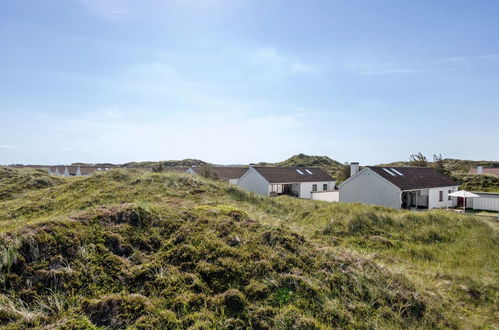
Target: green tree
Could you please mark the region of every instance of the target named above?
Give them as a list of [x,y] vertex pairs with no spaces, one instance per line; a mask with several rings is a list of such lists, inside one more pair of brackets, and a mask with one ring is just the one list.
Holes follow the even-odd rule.
[[438,155],[434,154],[433,157],[433,168],[443,175],[449,175],[449,171],[446,169],[444,160],[441,154]]
[[420,167],[428,167],[428,161],[426,157],[420,151],[419,153],[410,155],[410,161],[409,161],[411,166]]
[[350,177],[350,164],[347,162],[340,167],[336,174],[336,178],[338,182],[342,182],[346,180]]
[[152,170],[152,172],[157,172],[159,173],[164,171],[164,167],[162,163],[158,163],[158,164],[153,165]]
[[204,166],[200,168],[200,175],[206,178],[213,179],[218,179],[218,176],[212,168],[207,166]]

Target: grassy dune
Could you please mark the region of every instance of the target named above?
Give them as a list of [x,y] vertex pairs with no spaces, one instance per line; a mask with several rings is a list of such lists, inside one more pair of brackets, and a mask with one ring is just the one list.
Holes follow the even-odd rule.
[[274,198],[261,197],[221,183],[186,175],[115,170],[83,178],[56,179],[42,185],[35,183],[45,174],[32,172],[0,172],[0,192],[7,191],[0,200],[0,326],[7,328],[161,328],[434,328],[493,328],[498,326],[498,234],[496,221],[438,211],[414,213],[362,205],[308,201],[284,197]]

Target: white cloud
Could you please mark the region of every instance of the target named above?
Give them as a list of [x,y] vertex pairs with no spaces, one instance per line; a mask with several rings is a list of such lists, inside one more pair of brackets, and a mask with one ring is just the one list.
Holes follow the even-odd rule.
[[421,66],[414,66],[412,67],[407,65],[403,66],[403,65],[395,63],[375,63],[371,64],[351,62],[346,66],[351,70],[360,75],[380,75],[403,74],[409,74],[424,73],[429,71]]
[[93,15],[98,17],[111,20],[118,19],[122,19],[131,18],[134,12],[131,0],[76,0],[81,3],[88,12]]
[[12,145],[0,145],[0,149],[17,149],[17,147]]
[[273,47],[267,47],[263,48],[258,48],[248,52],[248,55],[243,55],[243,58],[246,58],[250,60],[250,64],[255,68],[277,76],[281,76],[293,74],[315,74],[320,72],[320,69],[316,66],[305,62],[293,56],[288,56],[280,54]]
[[291,66],[290,68],[291,72],[298,73],[316,73],[319,71],[317,67],[299,62],[294,62]]
[[434,62],[439,63],[456,63],[454,64],[472,61],[487,60],[499,60],[499,54],[489,54],[487,55],[467,56],[448,57],[435,60]]
[[489,55],[466,56],[449,57],[415,61],[411,62],[388,62],[366,63],[351,62],[346,65],[352,71],[360,75],[381,75],[404,74],[415,74],[432,72],[451,71],[458,70],[460,64],[482,61],[488,61],[499,60],[499,54],[487,54]]

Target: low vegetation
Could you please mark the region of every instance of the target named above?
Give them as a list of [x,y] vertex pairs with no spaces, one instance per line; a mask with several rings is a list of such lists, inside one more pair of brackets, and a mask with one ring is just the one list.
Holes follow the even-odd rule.
[[438,211],[415,213],[361,205],[299,200],[287,197],[261,197],[222,183],[196,176],[168,173],[150,173],[132,170],[113,170],[88,177],[60,179],[45,185],[27,185],[22,182],[35,182],[44,173],[32,172],[30,181],[25,178],[26,172],[14,170],[9,179],[12,186],[19,182],[17,191],[0,200],[0,325],[5,328],[119,329],[184,328],[305,328],[493,328],[498,326],[498,255],[494,252],[499,242],[496,221]]
[[0,201],[22,196],[23,194],[44,188],[54,186],[60,184],[65,181],[62,178],[49,175],[46,171],[35,169],[25,168],[0,167]]
[[470,191],[483,192],[495,192],[499,193],[499,178],[491,175],[479,175],[461,174],[457,173],[450,176],[460,184],[460,188],[466,190]]
[[127,167],[133,168],[142,167],[152,167],[157,166],[172,167],[186,167],[196,166],[198,167],[203,166],[207,166],[212,165],[201,160],[195,159],[185,159],[181,160],[177,160],[155,161],[129,162],[122,165],[122,166]]

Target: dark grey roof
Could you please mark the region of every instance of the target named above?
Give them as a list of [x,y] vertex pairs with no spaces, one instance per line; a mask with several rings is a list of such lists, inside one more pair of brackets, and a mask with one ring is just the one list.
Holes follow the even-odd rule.
[[441,174],[432,168],[414,167],[379,167],[369,166],[369,168],[402,190],[418,189],[442,187],[453,186],[457,186],[458,184],[448,177]]
[[242,175],[248,171],[248,167],[243,167],[223,166],[213,166],[208,167],[192,167],[192,170],[197,174],[201,174],[207,169],[214,172],[218,179],[227,181],[233,179],[239,179]]
[[270,183],[282,183],[305,182],[335,181],[328,173],[323,170],[319,168],[309,167],[254,167],[254,169],[266,179]]
[[188,167],[184,167],[170,166],[164,166],[163,169],[166,172],[184,173],[186,173],[187,169],[188,171]]

